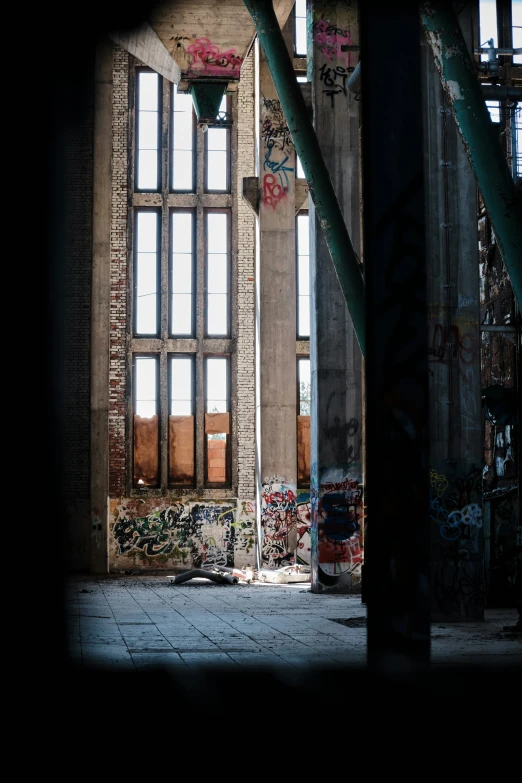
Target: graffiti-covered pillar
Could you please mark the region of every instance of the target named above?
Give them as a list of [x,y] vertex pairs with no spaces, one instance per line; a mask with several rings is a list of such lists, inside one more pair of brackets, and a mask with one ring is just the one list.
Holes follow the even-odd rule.
[[258,101],[259,153],[258,160],[260,197],[259,202],[258,301],[257,317],[259,386],[258,411],[260,441],[258,469],[262,544],[262,567],[277,568],[293,560],[294,547],[289,546],[288,535],[295,526],[297,465],[296,448],[297,409],[296,404],[296,291],[295,220],[295,153],[290,133],[263,52],[259,47],[259,84]]
[[[435,66],[431,49],[423,37],[422,42],[423,105],[425,134],[427,242],[428,326],[430,461],[430,499],[432,620],[462,620],[483,619],[485,593],[484,588],[482,485],[478,233],[476,216],[477,194],[475,180]],[[468,7],[459,17],[469,47],[471,39],[471,15]]]
[[[360,588],[362,559],[362,388],[361,353],[352,322],[311,198],[309,198],[311,261],[311,458],[312,574],[312,591],[358,592]],[[308,7],[309,67],[312,83],[313,118],[318,139],[356,253],[360,255],[359,122],[359,104],[345,86],[358,61],[358,27],[356,3],[310,0]]]

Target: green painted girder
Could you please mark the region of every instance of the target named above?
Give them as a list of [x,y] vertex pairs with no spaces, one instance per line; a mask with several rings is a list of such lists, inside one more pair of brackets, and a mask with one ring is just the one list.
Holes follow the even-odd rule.
[[443,87],[448,97],[455,120],[493,228],[496,240],[512,284],[518,305],[522,310],[522,201],[503,153],[486,105],[473,62],[469,54],[459,23],[451,2],[444,0],[428,0],[420,3],[421,21],[427,38],[432,49]]
[[253,20],[257,34],[265,56],[294,145],[306,176],[310,193],[354,327],[361,351],[365,357],[365,300],[364,283],[360,265],[355,254],[349,235],[322,152],[299,85],[296,79],[294,68],[273,8],[273,0],[243,0]]

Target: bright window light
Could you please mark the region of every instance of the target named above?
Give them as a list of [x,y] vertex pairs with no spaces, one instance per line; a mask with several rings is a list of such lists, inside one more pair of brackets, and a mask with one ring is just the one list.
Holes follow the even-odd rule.
[[149,418],[155,415],[157,411],[157,360],[153,357],[135,357],[135,413],[140,416]]
[[194,273],[193,236],[193,212],[173,211],[172,216],[172,227],[171,306],[171,334],[181,336],[191,336],[193,332],[193,277]]
[[308,214],[301,214],[297,216],[297,270],[298,316],[297,331],[298,338],[302,339],[306,339],[310,337],[310,298],[309,277],[310,273],[309,260],[309,218]]
[[138,75],[137,137],[137,164],[136,185],[139,190],[157,190],[159,185],[159,77],[156,73],[140,71]]

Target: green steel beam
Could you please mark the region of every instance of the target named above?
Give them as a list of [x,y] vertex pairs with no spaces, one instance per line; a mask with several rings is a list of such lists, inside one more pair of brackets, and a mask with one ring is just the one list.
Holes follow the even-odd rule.
[[253,20],[296,150],[304,170],[316,211],[353,324],[363,357],[365,354],[365,301],[364,284],[360,266],[352,246],[346,225],[322,154],[312,122],[309,117],[301,90],[296,78],[292,62],[274,11],[272,0],[243,0]]
[[443,87],[447,95],[465,148],[495,234],[496,240],[512,284],[518,305],[522,310],[522,204],[489,115],[475,69],[464,40],[459,23],[451,2],[447,0],[427,0],[420,3],[421,21],[427,38],[432,49]]

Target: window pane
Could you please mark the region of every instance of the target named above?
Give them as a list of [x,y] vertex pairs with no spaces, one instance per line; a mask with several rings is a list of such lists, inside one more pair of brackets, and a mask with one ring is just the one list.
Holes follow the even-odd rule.
[[298,292],[300,296],[308,296],[310,292],[309,289],[309,256],[303,256],[298,257]]
[[224,254],[209,254],[208,263],[208,268],[207,289],[209,293],[227,293],[227,256]]
[[225,358],[217,357],[215,358],[208,358],[206,362],[206,382],[207,412],[227,412],[227,370],[228,360]]
[[[522,0],[515,0],[512,4],[512,23],[513,27],[512,31],[513,49],[522,48]],[[522,54],[513,55],[513,64],[522,64]]]
[[149,417],[156,414],[156,358],[137,357],[135,360],[135,401],[136,407],[135,412],[137,415]]
[[158,304],[157,289],[158,256],[157,251],[158,239],[157,234],[158,228],[157,213],[152,211],[136,213],[136,247],[137,245],[135,276],[136,296],[136,334],[157,334],[157,308]]
[[296,0],[295,7],[295,53],[302,56],[306,56],[306,0]]
[[172,286],[173,292],[180,293],[192,293],[192,256],[189,254],[173,254],[173,267]]
[[190,95],[177,94],[177,87],[173,84],[173,121],[172,144],[172,186],[174,190],[193,190],[193,148],[194,130],[193,107],[192,99]]
[[155,191],[158,186],[158,141],[159,119],[159,100],[158,96],[159,80],[158,74],[140,72],[138,78],[137,134],[137,164],[136,171],[137,187],[142,190],[150,189]]
[[[498,46],[498,36],[496,10],[496,0],[479,0],[479,20],[480,30],[479,37],[480,39],[479,44],[481,48],[488,48],[487,41],[492,38],[495,46]],[[479,58],[483,61],[488,59],[488,54],[482,54]]]
[[158,115],[154,112],[139,112],[138,132],[139,134],[139,150],[157,150],[158,144],[158,125],[157,121]]
[[310,272],[309,263],[309,219],[308,215],[298,215],[297,220],[297,272],[298,310],[297,333],[300,338],[308,338],[310,335],[310,285],[309,276]]
[[192,359],[173,357],[171,360],[171,415],[192,415]]
[[309,255],[309,215],[299,215],[297,220],[298,226],[298,253],[301,255]]
[[207,176],[207,186],[208,190],[227,190],[227,156],[226,152],[213,151],[209,151],[207,157],[207,163],[208,167]]
[[136,330],[137,334],[145,335],[154,335],[157,331],[157,321],[156,298],[156,294],[144,295],[138,299],[138,308]]
[[490,115],[492,121],[498,123],[500,122],[500,101],[486,101],[486,105],[489,111]]
[[137,212],[137,248],[138,252],[157,252],[157,212],[149,211],[151,212]]
[[227,130],[224,128],[209,128],[207,132],[207,150],[218,150],[225,151],[227,148]]
[[138,166],[137,187],[141,190],[153,190],[157,189],[158,181],[158,155],[157,150],[138,150]]
[[298,333],[299,337],[306,338],[310,336],[310,296],[299,296],[298,301]]
[[192,296],[193,278],[193,267],[194,259],[192,251],[193,237],[193,213],[174,211],[172,215],[172,244],[173,248],[172,259],[172,272],[171,283],[172,287],[171,306],[171,321],[170,330],[172,334],[190,336],[193,332],[193,300]]
[[173,293],[172,298],[171,327],[171,334],[180,335],[188,336],[192,335],[192,295],[183,293]]
[[296,174],[297,178],[306,179],[306,176],[300,160],[296,153],[297,169]]
[[137,257],[137,274],[136,285],[138,297],[145,296],[156,293],[157,281],[156,254],[146,253],[140,253]]
[[189,212],[172,212],[172,231],[173,251],[176,253],[192,253],[192,239],[193,235],[192,226],[192,222],[193,214]]
[[207,232],[208,236],[207,240],[208,250],[209,253],[226,253],[228,249],[227,236],[227,213],[207,213]]
[[159,107],[158,102],[158,74],[154,73],[140,72],[139,75],[139,110],[148,110],[157,111]]
[[311,392],[310,363],[310,359],[300,359],[298,363],[299,391],[299,395],[300,403],[299,407],[300,415],[310,415],[310,396]]
[[180,151],[174,151],[173,156],[174,175],[173,176],[173,189],[176,190],[190,191],[193,187],[193,156],[192,152]]
[[208,334],[215,335],[226,336],[228,332],[227,319],[227,294],[208,294],[207,299],[207,330]]

